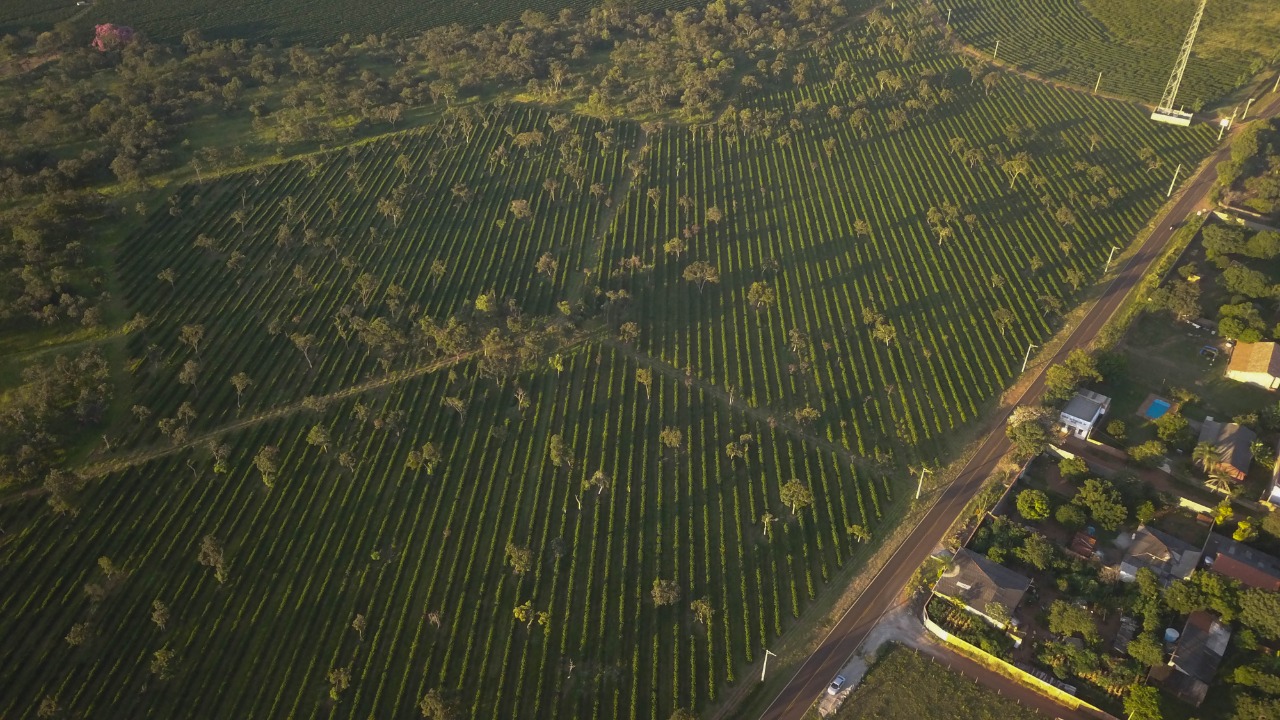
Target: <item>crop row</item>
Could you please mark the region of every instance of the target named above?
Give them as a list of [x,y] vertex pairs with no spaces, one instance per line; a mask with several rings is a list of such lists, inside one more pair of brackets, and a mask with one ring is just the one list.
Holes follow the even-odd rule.
[[[888,64],[845,47],[834,52],[862,65],[853,81],[839,82],[818,71],[810,83],[761,99],[756,110],[782,109],[801,121],[767,135],[722,125],[717,133],[670,128],[648,139],[646,167],[610,230],[600,269],[634,294],[646,352],[692,371],[781,416],[809,405],[820,413],[819,432],[863,455],[926,443],[965,426],[1019,369],[1027,344],[1040,342],[1054,327],[1053,305],[1064,309],[1102,271],[1110,246],[1128,241],[1160,202],[1175,164],[1192,165],[1212,140],[1206,129],[1179,131],[1153,125],[1129,107],[1004,77],[993,91],[956,80],[959,65],[954,58],[927,57],[897,71],[912,76],[929,66],[956,92],[956,98],[894,132],[884,126],[885,100],[873,105],[868,134],[826,114],[827,107],[845,106],[866,92],[866,78]],[[954,203],[968,219],[950,222],[951,239],[941,240],[928,219],[928,209]],[[1027,152],[1038,189],[1026,177],[1013,182],[996,157]],[[680,278],[693,261],[711,262],[721,279],[703,288]],[[755,282],[768,282],[778,297],[773,304],[753,309],[747,293]],[[949,148],[954,137],[984,151],[987,159],[973,164]],[[651,273],[615,272],[619,261],[637,254],[655,266]],[[897,336],[881,341],[865,309],[881,315]],[[662,250],[667,239],[689,235],[679,256]],[[1064,206],[1072,210],[1072,222],[1062,223],[1053,213]],[[816,103],[816,111],[790,113],[799,101]],[[1007,126],[1038,130],[1007,139]],[[800,330],[808,341],[797,351],[791,331]],[[1107,196],[1116,193],[1103,208],[1086,199]],[[707,219],[711,207],[720,211],[722,220]],[[1092,178],[1077,163],[1097,167]],[[1140,159],[1148,147],[1156,161]]]
[[[138,402],[152,411],[141,439],[155,439],[155,422],[174,415],[181,402],[192,402],[199,414],[192,429],[216,426],[277,404],[329,393],[385,372],[424,361],[408,342],[420,317],[468,313],[478,295],[493,290],[500,303],[512,298],[528,314],[550,314],[583,263],[583,250],[595,232],[603,203],[587,191],[592,182],[612,186],[629,128],[623,126],[612,149],[602,152],[595,133],[608,129],[601,123],[578,117],[559,136],[546,125],[550,115],[529,109],[492,110],[468,141],[459,130],[430,129],[322,156],[313,168],[299,161],[186,188],[153,214],[145,228],[128,241],[121,265],[130,306],[150,318],[148,329],[130,338],[140,387]],[[571,132],[583,139],[578,162],[587,173],[581,189],[564,175],[560,141]],[[362,341],[352,323],[380,318],[400,337],[387,348]],[[231,378],[244,371],[254,383],[243,395],[240,413]],[[513,145],[513,135],[543,132],[544,143],[521,150]],[[544,252],[559,262],[553,277],[536,272],[534,265]],[[178,342],[183,326],[202,326],[203,338],[195,345]],[[532,217],[521,221],[509,210],[514,200],[528,200]],[[198,363],[197,383],[184,385],[181,371],[188,360]],[[490,159],[498,147],[511,148],[506,164]],[[312,347],[304,354],[292,338],[310,335]],[[549,178],[560,183],[554,193],[543,186]]]
[[[0,594],[0,631],[15,642],[0,659],[10,692],[0,699],[0,714],[25,717],[45,695],[80,715],[127,717],[405,716],[429,688],[455,696],[467,717],[665,718],[674,707],[706,704],[808,604],[823,581],[851,556],[847,524],[880,525],[875,508],[889,500],[873,484],[858,480],[847,463],[729,412],[694,388],[658,377],[650,394],[635,382],[635,363],[595,346],[566,359],[565,370],[519,377],[532,402],[519,411],[514,384],[503,388],[439,374],[416,380],[370,403],[375,415],[403,409],[410,419],[398,434],[353,418],[353,402],[244,430],[232,436],[231,474],[214,476],[204,450],[162,458],[89,487],[73,519],[5,507],[0,520],[21,535],[3,547],[0,586],[24,590]],[[230,566],[225,585],[195,561],[204,534],[220,539]],[[779,499],[778,487],[794,476],[813,488],[815,504],[794,517]],[[104,581],[95,561],[105,555],[127,571],[96,605],[86,599],[83,584]],[[427,442],[439,443],[445,459],[431,474],[406,468],[407,453]],[[266,443],[280,447],[280,475],[268,491],[251,459]],[[683,592],[674,606],[655,607],[648,590],[657,577],[676,581]],[[176,652],[172,679],[158,680],[147,668],[161,646]],[[530,570],[516,575],[503,559],[508,542],[532,550]],[[328,700],[327,672],[348,667],[352,683],[336,704]],[[513,609],[526,600],[550,618],[545,629],[514,621]],[[577,462],[556,468],[547,450],[551,435],[560,435]],[[74,649],[62,640],[74,622],[91,622],[92,640]],[[695,621],[688,603],[705,596],[716,612],[705,626]],[[313,423],[329,427],[333,444],[325,450],[305,440]],[[148,616],[156,598],[172,609],[167,629],[155,628]],[[729,459],[722,448],[751,434],[747,459]],[[466,399],[465,416],[440,409],[445,394]],[[581,485],[599,469],[612,479],[603,493]],[[679,449],[658,442],[664,426],[683,430]],[[766,540],[759,520],[767,511],[778,518]],[[368,618],[362,640],[350,626],[357,613]],[[350,470],[334,461],[341,451],[359,459]]]

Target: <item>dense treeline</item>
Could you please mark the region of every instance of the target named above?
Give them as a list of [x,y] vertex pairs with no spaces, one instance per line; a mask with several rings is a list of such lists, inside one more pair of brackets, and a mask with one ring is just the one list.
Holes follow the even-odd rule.
[[[103,51],[90,46],[86,36],[68,24],[44,35],[10,35],[0,40],[0,54],[21,69],[3,82],[0,98],[0,199],[116,181],[137,184],[154,173],[176,167],[186,155],[195,173],[245,163],[251,153],[243,145],[191,147],[202,139],[188,124],[205,115],[233,116],[247,111],[259,136],[276,145],[340,142],[372,127],[393,128],[410,108],[434,103],[454,113],[457,100],[503,88],[524,89],[549,102],[576,97],[597,114],[676,112],[686,119],[706,119],[725,98],[737,70],[758,54],[760,68],[787,68],[786,53],[831,40],[834,26],[847,10],[836,0],[807,0],[779,6],[718,0],[705,7],[649,15],[614,6],[593,9],[582,18],[567,10],[553,18],[530,10],[520,20],[472,31],[454,24],[402,39],[371,35],[359,44],[348,37],[322,49],[204,40],[197,31],[187,32],[180,46],[161,45],[137,37],[105,43]],[[760,85],[754,76],[743,87]]]
[[83,242],[90,221],[101,217],[105,211],[101,198],[92,195],[60,194],[47,197],[36,207],[0,216],[0,329],[8,330],[30,325],[33,320],[47,326],[68,319],[92,328],[102,323],[100,302],[106,299],[102,269],[88,265],[88,250]]

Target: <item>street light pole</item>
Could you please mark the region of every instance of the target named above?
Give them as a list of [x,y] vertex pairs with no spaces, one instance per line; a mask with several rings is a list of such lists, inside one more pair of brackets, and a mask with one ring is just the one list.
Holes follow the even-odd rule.
[[1028,348],[1024,357],[1024,362],[1021,369],[1020,374],[1025,371],[1028,363],[1031,350],[1038,346],[1033,344],[1029,344]]
[[1108,271],[1114,255],[1115,251],[1119,249],[1119,246],[1112,246],[1111,250],[1109,254],[1108,259],[1104,268],[1104,274]]
[[1175,173],[1172,180],[1169,188],[1167,192],[1167,197],[1171,197],[1172,192],[1181,169],[1180,163],[1175,170]]
[[772,652],[765,648],[765,655],[764,664],[762,668],[761,682],[765,681],[768,659],[771,656],[776,656],[776,654]]
[[917,492],[915,498],[917,501],[921,495],[923,479],[927,472],[932,472],[928,468],[922,467],[919,478]]
[[1102,78],[1103,73],[1099,72],[1098,76],[1093,93],[1096,95],[1100,87],[1100,83]]
[[1243,113],[1241,117],[1242,122],[1246,117],[1251,105],[1255,100],[1255,98],[1249,98],[1247,102]]
[[950,25],[951,18],[952,12],[952,8],[948,8],[948,12],[946,24],[948,28]]
[[993,59],[998,59],[998,52],[1000,43],[1000,39],[997,39],[994,50],[993,55]]

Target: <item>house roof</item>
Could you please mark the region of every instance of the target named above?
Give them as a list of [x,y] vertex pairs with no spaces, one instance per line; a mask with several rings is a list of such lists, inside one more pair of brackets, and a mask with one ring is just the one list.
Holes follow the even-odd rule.
[[1011,612],[1020,604],[1022,597],[1030,585],[1030,579],[989,559],[983,555],[962,548],[956,552],[952,565],[942,575],[935,587],[937,593],[963,602],[970,608],[983,613],[990,602],[998,602]]
[[1138,568],[1148,567],[1158,574],[1165,574],[1186,578],[1199,562],[1200,554],[1193,546],[1180,539],[1153,528],[1145,526],[1136,531],[1132,542],[1123,559],[1122,565],[1132,565],[1135,575]]
[[1085,390],[1077,392],[1063,410],[1061,414],[1086,422],[1092,422],[1096,417],[1099,411],[1105,412],[1109,403],[1109,398],[1100,394]]
[[1223,423],[1215,421],[1212,417],[1207,417],[1203,423],[1198,441],[1211,443],[1219,452],[1222,464],[1227,465],[1242,473],[1247,472],[1252,460],[1251,444],[1257,437],[1253,431],[1237,423]]
[[[1268,494],[1268,500],[1273,503],[1280,502],[1280,461],[1273,464],[1270,490]],[[1278,441],[1276,448],[1277,452],[1280,452],[1280,441]]]
[[1280,352],[1277,352],[1277,343],[1271,342],[1261,342],[1259,343],[1238,343],[1234,349],[1228,368],[1228,372],[1259,373],[1280,376]]
[[1226,650],[1231,634],[1230,628],[1208,612],[1201,610],[1190,615],[1179,639],[1170,662],[1175,667],[1181,672],[1205,683],[1211,683]]
[[1217,573],[1237,580],[1249,587],[1260,588],[1272,591],[1280,590],[1280,559],[1250,547],[1218,533],[1211,533],[1204,552],[1205,563]]

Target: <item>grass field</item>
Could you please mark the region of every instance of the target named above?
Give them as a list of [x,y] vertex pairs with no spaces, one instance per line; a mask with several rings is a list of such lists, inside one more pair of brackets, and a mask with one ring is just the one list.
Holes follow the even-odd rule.
[[1044,716],[1013,701],[999,696],[965,677],[955,674],[917,651],[900,645],[892,644],[887,646],[862,682],[844,702],[841,711],[835,716],[839,720],[854,720],[873,717],[879,720],[915,720],[919,718],[934,720],[1041,720]]
[[[952,25],[962,40],[989,54],[1000,40],[999,58],[1048,77],[1092,88],[1102,72],[1101,90],[1154,104],[1159,101],[1196,7],[1192,0],[1012,0],[965,0],[953,6]],[[1268,0],[1228,0],[1209,2],[1177,101],[1189,107],[1218,99],[1278,57],[1274,39],[1280,32],[1280,11]]]

